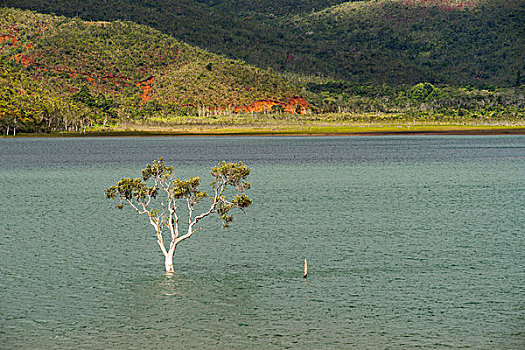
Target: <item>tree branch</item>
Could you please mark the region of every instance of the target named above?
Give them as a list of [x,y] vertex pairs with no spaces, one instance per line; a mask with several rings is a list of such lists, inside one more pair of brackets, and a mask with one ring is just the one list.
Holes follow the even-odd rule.
[[143,211],[139,210],[139,208],[137,208],[131,200],[127,199],[125,200],[140,214],[150,213],[145,209],[145,208],[143,205],[144,209]]
[[150,223],[155,229],[157,236],[157,242],[164,256],[167,256],[168,253],[167,252],[163,241],[162,232],[160,228],[160,225],[155,222],[151,216],[150,219]]

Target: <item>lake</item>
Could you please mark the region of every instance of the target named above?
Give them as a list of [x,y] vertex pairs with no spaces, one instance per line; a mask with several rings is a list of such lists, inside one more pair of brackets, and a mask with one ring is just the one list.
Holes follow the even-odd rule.
[[[0,348],[83,349],[413,349],[422,348],[512,349],[525,348],[525,136],[412,136],[406,137],[193,137],[115,138],[46,138],[0,139]],[[243,161],[252,168],[250,196],[255,200],[245,215],[237,212],[231,227],[224,231],[216,218],[205,219],[202,230],[176,248],[174,276],[164,274],[163,258],[148,220],[129,210],[115,210],[115,203],[104,198],[104,190],[123,177],[139,177],[142,167],[162,155],[179,177],[201,176],[204,189],[211,180],[208,170],[220,160]],[[309,279],[302,279],[304,258],[309,264]]]

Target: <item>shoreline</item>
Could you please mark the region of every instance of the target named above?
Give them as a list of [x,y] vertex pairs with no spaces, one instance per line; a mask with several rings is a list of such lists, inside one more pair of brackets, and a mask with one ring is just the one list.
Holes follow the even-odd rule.
[[11,135],[0,135],[0,138],[28,138],[39,137],[48,138],[87,137],[145,137],[178,136],[182,137],[245,136],[320,136],[389,136],[448,135],[475,135],[479,136],[490,135],[525,135],[525,126],[476,126],[430,125],[426,126],[421,125],[417,126],[389,126],[385,127],[377,126],[352,126],[346,127],[336,126],[281,129],[281,130],[251,127],[227,128],[214,129],[210,128],[188,129],[121,130],[107,131],[69,132],[62,132],[37,134],[29,133],[19,133],[15,136]]

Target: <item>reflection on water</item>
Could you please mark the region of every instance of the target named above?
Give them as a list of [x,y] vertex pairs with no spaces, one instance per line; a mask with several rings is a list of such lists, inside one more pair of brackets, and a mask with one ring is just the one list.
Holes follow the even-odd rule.
[[[12,349],[41,348],[137,349],[166,347],[180,349],[271,349],[484,348],[515,349],[524,347],[523,325],[524,207],[525,137],[511,137],[223,138],[5,139],[0,140],[0,194],[0,223],[0,348]],[[204,222],[203,230],[177,248],[174,275],[164,275],[162,256],[147,222],[130,211],[118,211],[103,197],[103,190],[122,176],[137,176],[145,163],[163,155],[181,176],[199,175],[205,179],[210,167],[219,160],[242,160],[253,168],[251,197],[255,200],[247,215],[237,215],[231,228],[223,232],[215,219]],[[308,280],[302,278],[304,257],[308,259]]]

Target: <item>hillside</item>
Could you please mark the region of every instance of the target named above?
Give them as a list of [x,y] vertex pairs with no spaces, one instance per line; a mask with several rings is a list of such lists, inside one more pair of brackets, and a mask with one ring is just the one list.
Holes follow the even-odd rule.
[[492,84],[500,86],[516,85],[516,79],[525,68],[525,1],[519,0],[498,1],[493,0],[382,0],[349,2],[307,15],[299,15],[285,22],[298,31],[309,35],[310,40],[324,43],[325,50],[317,53],[327,57],[337,75],[342,76],[350,80],[364,82],[370,81],[416,83],[422,81],[453,84]]
[[0,113],[3,121],[18,119],[18,124],[31,125],[39,129],[77,128],[95,123],[105,124],[112,119],[121,120],[147,118],[152,115],[181,115],[216,110],[248,110],[269,108],[279,103],[285,110],[303,112],[307,106],[306,102],[298,97],[299,91],[281,78],[266,71],[195,48],[150,28],[127,22],[100,22],[86,21],[11,9],[0,9],[0,82],[4,88],[0,94]]
[[271,67],[276,70],[311,75],[319,75],[362,83],[414,84],[424,81],[433,83],[510,86],[519,85],[525,70],[525,0],[377,0],[344,2],[339,0],[278,1],[268,0],[256,2],[245,0],[172,0],[156,1],[108,0],[103,2],[91,0],[0,0],[0,4],[79,17],[89,21],[108,20],[130,20],[151,26],[185,41],[229,57],[242,59],[260,67]]
[[12,7],[32,10],[43,13],[54,13],[70,17],[78,17],[87,21],[131,21],[155,28],[180,40],[198,47],[204,48],[209,51],[245,61],[263,68],[271,67],[278,68],[285,60],[289,44],[295,42],[294,34],[284,32],[274,27],[275,23],[268,24],[242,17],[194,0],[109,0],[105,1],[89,0],[0,0],[0,6]]
[[197,0],[200,4],[205,4],[218,11],[226,11],[234,13],[243,17],[250,16],[254,16],[260,19],[276,17],[288,16],[292,14],[304,14],[322,10],[328,7],[344,3],[347,0],[303,0],[299,1],[295,0],[270,0],[258,1],[236,0]]

